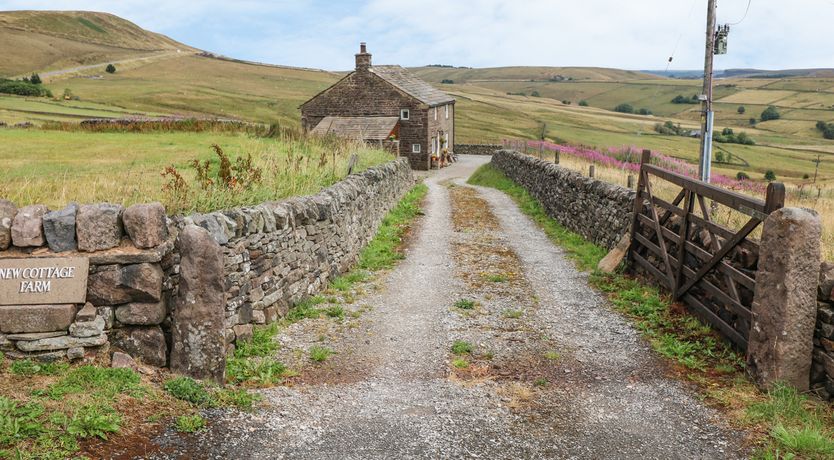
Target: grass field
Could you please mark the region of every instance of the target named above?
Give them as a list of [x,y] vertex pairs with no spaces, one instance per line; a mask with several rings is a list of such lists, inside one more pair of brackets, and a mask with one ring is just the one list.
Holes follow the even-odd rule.
[[[0,187],[0,195],[20,205],[41,203],[57,210],[69,203],[113,202],[127,205],[139,202],[160,201],[172,212],[205,211],[272,200],[294,195],[313,193],[345,176],[350,153],[359,153],[358,170],[393,159],[389,153],[346,142],[302,141],[256,138],[243,135],[206,133],[98,133],[0,129],[0,156],[4,163],[4,175]],[[262,170],[262,181],[249,188],[233,188],[215,187],[205,190],[198,186],[192,160],[209,161],[213,172],[218,169],[218,157],[210,147],[216,143],[233,161],[251,154],[255,167]],[[174,166],[184,177],[189,190],[185,194],[162,190],[171,178],[161,176],[166,166]]]

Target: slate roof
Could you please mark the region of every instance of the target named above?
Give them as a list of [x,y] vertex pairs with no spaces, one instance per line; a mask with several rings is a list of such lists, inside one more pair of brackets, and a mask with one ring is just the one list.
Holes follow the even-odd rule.
[[327,116],[311,131],[312,134],[321,135],[333,134],[338,136],[362,140],[383,140],[387,139],[394,129],[399,120],[399,117],[347,117]]
[[374,66],[370,67],[369,71],[377,75],[396,87],[426,104],[433,106],[454,102],[454,98],[432,86],[426,82],[418,78],[399,65],[386,65],[382,66]]

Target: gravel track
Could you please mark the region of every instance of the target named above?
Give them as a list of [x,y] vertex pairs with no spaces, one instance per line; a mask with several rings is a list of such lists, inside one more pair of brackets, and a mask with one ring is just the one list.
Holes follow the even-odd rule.
[[[280,339],[286,349],[309,347],[315,333],[338,353],[326,363],[301,369],[302,377],[292,385],[263,390],[264,404],[255,413],[215,410],[208,412],[209,429],[196,435],[179,435],[169,430],[154,441],[160,449],[142,458],[330,459],[405,458],[611,458],[655,459],[682,458],[737,458],[743,455],[742,435],[725,427],[718,413],[702,405],[690,387],[665,376],[667,370],[629,324],[609,309],[605,300],[587,286],[587,280],[505,194],[491,189],[470,189],[467,210],[450,200],[465,179],[489,158],[465,156],[455,165],[429,175],[425,213],[412,236],[406,260],[376,282],[382,286],[350,308],[363,311],[353,328],[327,325],[325,319],[299,323],[283,332]],[[451,343],[461,338],[475,345],[466,369],[452,367]],[[476,225],[452,225],[453,212],[483,213]],[[481,271],[511,273],[505,283],[479,282]],[[477,308],[463,311],[451,306],[461,298],[475,299]],[[557,350],[559,359],[542,359],[543,352]],[[509,319],[505,313],[510,309],[520,312]]]

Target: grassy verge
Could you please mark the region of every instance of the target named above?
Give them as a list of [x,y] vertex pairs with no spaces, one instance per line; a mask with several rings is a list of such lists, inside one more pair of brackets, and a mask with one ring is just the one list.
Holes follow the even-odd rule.
[[672,303],[670,297],[658,290],[622,273],[606,274],[596,271],[596,266],[607,250],[586,241],[580,236],[568,230],[546,215],[542,206],[524,189],[488,163],[473,174],[468,183],[499,189],[509,195],[530,218],[536,222],[555,243],[563,247],[579,269],[590,272],[589,284],[606,294],[616,310],[630,318],[655,351],[674,362],[676,371],[681,377],[696,383],[707,401],[725,410],[736,425],[757,434],[757,447],[753,457],[762,459],[831,458],[834,453],[834,409],[819,401],[806,397],[787,387],[777,386],[767,393],[760,392],[744,375],[745,365],[743,357],[733,349],[714,331],[686,313],[680,305]]

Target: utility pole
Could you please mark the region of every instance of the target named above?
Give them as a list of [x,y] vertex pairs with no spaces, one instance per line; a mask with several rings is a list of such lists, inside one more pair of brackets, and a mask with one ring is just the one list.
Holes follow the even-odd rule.
[[705,59],[703,89],[701,97],[702,101],[702,118],[701,145],[699,165],[699,174],[702,181],[709,182],[711,174],[712,146],[714,115],[712,108],[712,93],[713,67],[715,40],[716,18],[716,0],[708,0],[706,36]]

